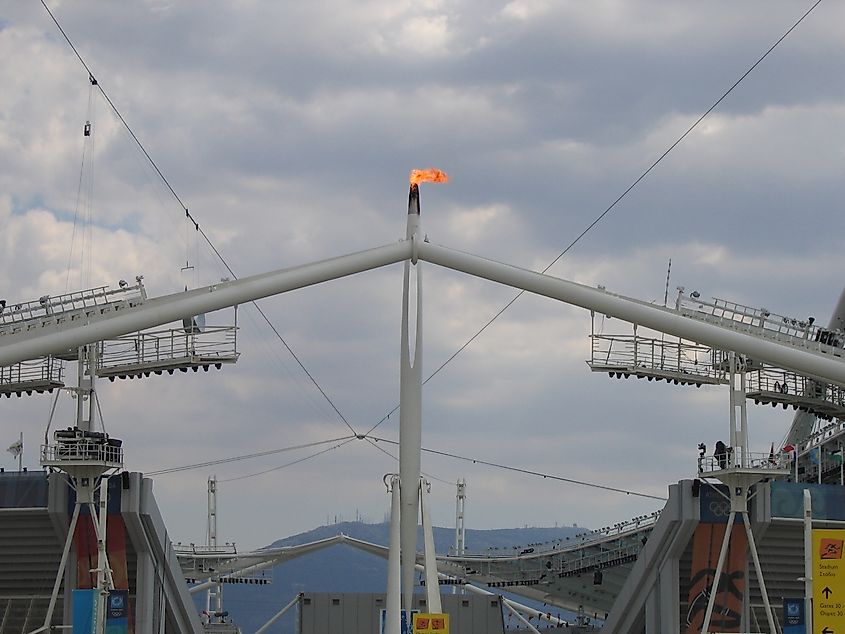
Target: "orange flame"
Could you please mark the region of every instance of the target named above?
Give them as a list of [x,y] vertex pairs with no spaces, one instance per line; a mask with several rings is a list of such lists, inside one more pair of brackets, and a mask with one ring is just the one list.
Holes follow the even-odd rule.
[[448,182],[448,175],[441,170],[434,168],[430,168],[428,169],[415,169],[410,172],[409,180],[411,185],[417,185],[423,182],[430,182],[443,183]]

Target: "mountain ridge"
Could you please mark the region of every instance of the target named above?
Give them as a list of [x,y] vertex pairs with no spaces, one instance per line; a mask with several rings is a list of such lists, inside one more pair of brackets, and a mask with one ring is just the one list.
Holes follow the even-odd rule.
[[[255,631],[265,623],[299,592],[349,592],[382,593],[386,590],[387,561],[381,558],[346,545],[335,545],[276,566],[272,570],[273,583],[269,585],[224,585],[224,607],[234,622],[246,632]],[[587,530],[576,526],[559,527],[533,527],[502,529],[466,529],[467,553],[517,554],[527,548],[542,546],[551,547],[557,539],[562,543]],[[357,539],[383,545],[388,544],[389,524],[356,521],[329,524],[273,541],[272,547],[299,545],[330,538],[341,533]],[[447,554],[454,545],[455,528],[434,527],[435,549],[438,554]],[[267,632],[279,634],[295,634],[296,614],[291,610]],[[195,598],[199,609],[204,609],[204,594]],[[418,530],[418,545],[422,544],[421,528]],[[523,602],[540,607],[537,603],[517,598]]]

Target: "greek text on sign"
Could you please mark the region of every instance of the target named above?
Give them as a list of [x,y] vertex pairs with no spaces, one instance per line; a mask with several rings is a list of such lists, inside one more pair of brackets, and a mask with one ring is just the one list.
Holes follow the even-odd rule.
[[845,560],[843,560],[843,545],[845,541],[845,530],[825,529],[814,529],[812,533],[813,563],[813,629],[815,633],[845,632]]

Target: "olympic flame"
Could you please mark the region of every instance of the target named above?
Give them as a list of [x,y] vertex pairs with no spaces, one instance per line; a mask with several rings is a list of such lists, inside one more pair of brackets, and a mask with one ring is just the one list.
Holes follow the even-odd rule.
[[428,169],[415,169],[410,172],[409,181],[411,185],[418,185],[424,182],[430,182],[443,183],[448,182],[448,175],[441,170],[434,168],[430,168]]

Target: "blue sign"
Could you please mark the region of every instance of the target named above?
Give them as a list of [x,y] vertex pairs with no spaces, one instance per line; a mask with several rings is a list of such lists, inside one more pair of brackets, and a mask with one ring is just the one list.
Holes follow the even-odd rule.
[[128,630],[129,604],[128,590],[112,590],[109,595],[107,601],[106,625],[105,630],[106,634],[127,634]]
[[775,517],[796,518],[803,518],[803,489],[808,489],[811,494],[813,519],[845,520],[845,489],[838,485],[800,483],[773,481],[771,485],[771,515]]
[[[700,505],[700,520],[703,523],[718,524],[726,524],[731,511],[730,490],[724,485],[718,485],[702,482],[699,495]],[[740,525],[742,521],[741,516],[737,516],[734,521]]]
[[803,598],[783,598],[783,611],[784,617],[783,634],[806,634],[805,611],[805,602]]
[[75,588],[72,592],[72,617],[73,634],[94,634],[97,620],[97,605],[98,591],[93,589],[81,590]]

